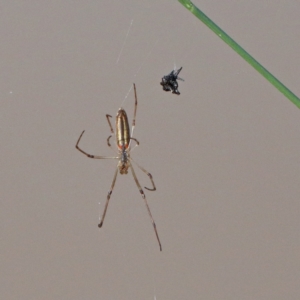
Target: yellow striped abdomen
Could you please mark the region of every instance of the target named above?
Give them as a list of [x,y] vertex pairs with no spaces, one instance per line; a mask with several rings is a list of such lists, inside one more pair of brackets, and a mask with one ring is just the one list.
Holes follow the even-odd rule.
[[128,149],[130,141],[130,130],[127,115],[124,109],[120,108],[117,114],[116,119],[116,137],[117,145],[119,149],[120,150],[124,149]]

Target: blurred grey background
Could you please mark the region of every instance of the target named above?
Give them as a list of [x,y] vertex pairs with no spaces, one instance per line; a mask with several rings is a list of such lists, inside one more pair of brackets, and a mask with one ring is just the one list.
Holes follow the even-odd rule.
[[[299,109],[288,100],[177,1],[146,0],[100,1],[4,1],[0,4],[1,118],[1,217],[0,290],[2,299],[156,299],[300,299],[300,237],[299,174],[300,126]],[[300,3],[296,1],[263,0],[241,1],[225,0],[198,1],[194,3],[299,97],[300,59]],[[102,230],[97,227],[117,161],[88,159],[74,148],[81,131],[86,130],[80,146],[91,154],[112,155],[105,141],[110,133],[105,114],[115,115],[131,87],[136,82],[138,98],[137,124],[134,135],[142,144],[131,153],[133,158],[153,174],[157,192],[145,191],[164,249],[160,252],[146,208],[131,175],[118,177]],[[186,80],[179,83],[180,96],[164,92],[158,82],[174,68],[183,66],[180,76]],[[133,113],[134,95],[132,89],[123,104],[131,120]],[[147,176],[135,168],[142,186],[150,186]]]

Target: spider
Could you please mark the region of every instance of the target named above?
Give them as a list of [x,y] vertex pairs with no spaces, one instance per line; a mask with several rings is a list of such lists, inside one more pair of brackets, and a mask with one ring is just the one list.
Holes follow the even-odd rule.
[[171,91],[172,89],[172,93],[175,94],[180,95],[180,93],[178,90],[178,84],[177,79],[183,81],[184,81],[182,78],[178,77],[179,74],[182,69],[182,67],[177,70],[176,69],[172,70],[169,74],[164,76],[160,84],[162,85],[164,91]]
[[[118,150],[118,155],[113,157],[93,155],[89,154],[83,150],[79,147],[79,143],[85,131],[82,132],[76,144],[76,149],[85,155],[90,158],[97,159],[117,159],[118,162],[110,189],[108,192],[105,206],[100,223],[98,225],[99,229],[102,227],[112,192],[115,185],[116,180],[118,172],[119,171],[121,175],[128,173],[128,169],[130,169],[133,176],[135,182],[144,201],[149,215],[152,222],[153,226],[160,249],[162,251],[161,243],[157,232],[156,225],[151,213],[146,197],[142,188],[138,180],[131,162],[135,162],[138,167],[145,173],[147,174],[152,184],[152,188],[144,188],[150,191],[155,191],[156,189],[152,176],[150,173],[134,161],[130,156],[131,147],[131,143],[133,140],[136,144],[134,147],[139,145],[139,141],[132,137],[135,124],[136,115],[137,107],[137,98],[136,87],[133,83],[135,98],[134,115],[132,123],[131,134],[130,131],[129,124],[126,112],[122,107],[118,110],[116,117],[116,133],[115,133],[110,120],[112,116],[107,114],[106,117],[112,134],[114,134],[116,138],[116,143]],[[112,136],[111,134],[107,139],[107,144],[111,149],[110,139]]]

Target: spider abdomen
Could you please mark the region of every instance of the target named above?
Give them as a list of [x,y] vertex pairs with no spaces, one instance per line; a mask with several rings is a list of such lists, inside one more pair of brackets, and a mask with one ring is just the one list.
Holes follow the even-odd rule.
[[116,137],[117,145],[120,151],[121,150],[128,149],[130,142],[130,132],[128,120],[127,115],[124,109],[122,108],[121,107],[118,111],[116,118]]

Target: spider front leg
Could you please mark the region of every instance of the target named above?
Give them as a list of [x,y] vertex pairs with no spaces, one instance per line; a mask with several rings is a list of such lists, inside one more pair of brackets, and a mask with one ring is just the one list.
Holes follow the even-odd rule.
[[134,115],[132,123],[131,134],[131,136],[133,136],[133,132],[135,127],[136,118],[137,106],[138,104],[137,95],[135,83],[133,83],[134,89],[135,98],[134,111]]
[[85,131],[83,131],[80,136],[77,142],[75,147],[76,147],[77,151],[78,150],[85,155],[90,158],[97,159],[118,159],[118,157],[111,157],[103,156],[93,155],[89,154],[83,150],[79,147],[79,143]]
[[112,136],[111,134],[107,139],[107,145],[112,149],[111,145],[109,141]]
[[109,118],[112,118],[112,116],[108,114],[106,114],[107,121],[108,121],[111,132],[112,133],[114,134],[114,131],[111,123]]

